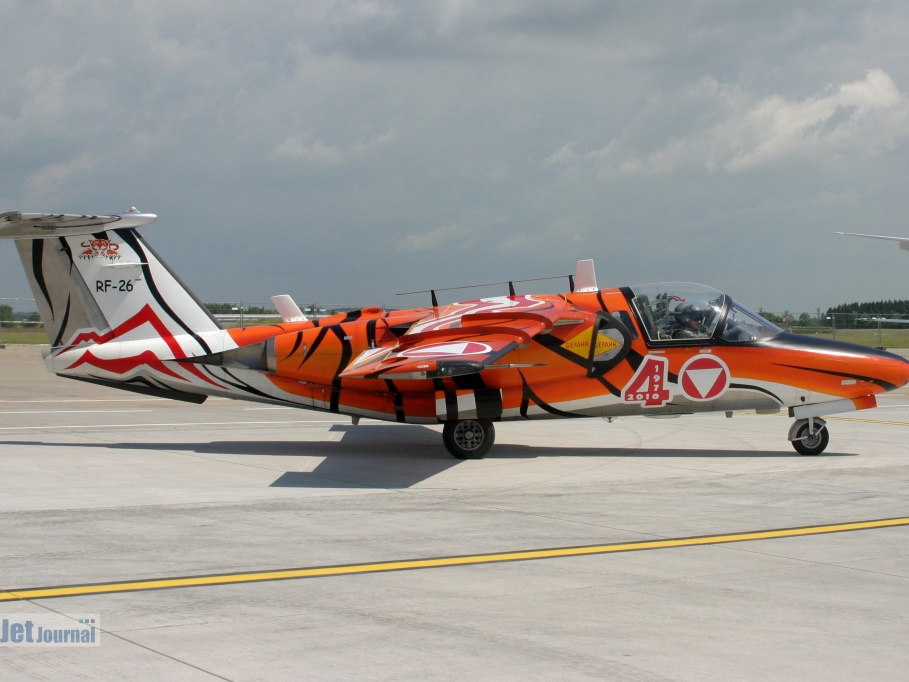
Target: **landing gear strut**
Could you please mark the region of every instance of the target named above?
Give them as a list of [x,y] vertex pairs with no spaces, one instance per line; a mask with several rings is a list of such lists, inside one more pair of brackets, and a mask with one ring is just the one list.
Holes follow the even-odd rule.
[[495,430],[491,419],[482,418],[478,419],[450,420],[444,423],[443,432],[443,442],[450,454],[459,459],[480,459],[489,451],[495,439]]
[[793,423],[789,433],[789,438],[795,450],[803,455],[817,455],[824,451],[829,442],[829,433],[826,427],[826,422],[822,419],[816,417],[807,419],[800,419]]

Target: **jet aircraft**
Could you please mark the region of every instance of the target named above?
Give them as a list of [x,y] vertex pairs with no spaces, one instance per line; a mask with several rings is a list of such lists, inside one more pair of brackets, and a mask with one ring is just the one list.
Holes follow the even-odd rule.
[[859,233],[843,232],[836,232],[836,234],[847,236],[852,236],[876,239],[892,241],[898,242],[901,250],[909,250],[909,238],[878,235],[872,235]]
[[793,420],[787,436],[799,454],[820,454],[830,441],[823,415],[876,407],[876,396],[909,383],[909,362],[896,355],[867,347],[788,333],[714,288],[692,283],[662,283],[599,289],[592,261],[580,261],[567,291],[560,294],[518,294],[510,283],[509,294],[439,305],[433,291],[431,307],[390,311],[374,306],[318,319],[307,319],[288,295],[274,298],[282,323],[225,330],[137,231],[158,217],[132,209],[115,215],[0,213],[0,236],[14,239],[50,341],[44,364],[56,375],[151,395],[194,402],[217,396],[328,412],[403,423],[442,424],[442,441],[453,457],[479,459],[492,447],[498,421],[580,417],[671,416],[710,411],[775,413],[785,409]]

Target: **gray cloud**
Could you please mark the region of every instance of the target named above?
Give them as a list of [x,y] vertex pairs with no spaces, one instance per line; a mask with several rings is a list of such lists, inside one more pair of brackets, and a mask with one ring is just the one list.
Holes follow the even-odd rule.
[[[602,286],[666,279],[700,280],[727,290],[757,308],[810,310],[850,300],[905,297],[905,254],[882,243],[856,244],[831,234],[836,230],[905,234],[909,73],[902,29],[909,19],[904,3],[788,2],[747,3],[455,2],[190,2],[30,2],[0,5],[0,21],[8,28],[0,50],[0,210],[110,212],[134,205],[162,216],[145,234],[203,299],[263,302],[273,293],[290,293],[300,300],[399,305],[395,291],[567,273],[578,258],[595,257]],[[0,250],[0,296],[23,295],[27,287],[10,244]]]

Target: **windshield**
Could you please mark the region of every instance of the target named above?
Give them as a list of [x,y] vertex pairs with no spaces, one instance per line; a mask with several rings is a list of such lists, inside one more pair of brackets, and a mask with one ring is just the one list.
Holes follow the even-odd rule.
[[721,337],[727,341],[736,342],[758,341],[775,336],[784,331],[759,315],[730,300],[731,308],[724,323]]
[[781,329],[735,302],[723,293],[704,285],[689,283],[657,283],[631,287],[633,305],[642,327],[651,342],[692,341],[720,338],[728,342],[745,342],[765,339],[781,333]]

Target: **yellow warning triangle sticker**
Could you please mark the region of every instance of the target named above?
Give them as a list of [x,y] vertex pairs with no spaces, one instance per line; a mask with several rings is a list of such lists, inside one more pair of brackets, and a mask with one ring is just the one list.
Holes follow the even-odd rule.
[[[562,347],[580,356],[585,357],[589,356],[591,331],[590,327],[572,338],[565,341],[562,345]],[[597,356],[619,347],[622,343],[602,334],[597,334],[597,340],[594,355]]]

